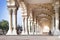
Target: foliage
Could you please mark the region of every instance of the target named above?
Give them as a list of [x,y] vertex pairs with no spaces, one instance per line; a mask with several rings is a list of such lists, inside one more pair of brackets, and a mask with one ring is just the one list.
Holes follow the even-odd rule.
[[4,20],[3,19],[0,23],[0,29],[2,29],[4,35],[4,31],[7,31],[8,29],[8,25],[9,25],[8,21]]

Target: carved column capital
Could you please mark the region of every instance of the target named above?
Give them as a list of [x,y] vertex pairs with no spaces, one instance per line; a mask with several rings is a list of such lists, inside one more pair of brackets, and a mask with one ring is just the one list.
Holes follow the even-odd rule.
[[17,8],[13,8],[12,11],[13,9],[13,15],[17,15]]
[[9,15],[12,15],[12,10],[13,9],[9,8],[8,7]]

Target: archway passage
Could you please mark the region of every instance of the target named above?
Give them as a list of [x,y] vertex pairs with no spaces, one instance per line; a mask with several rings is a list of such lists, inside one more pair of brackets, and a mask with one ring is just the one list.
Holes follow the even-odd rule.
[[[10,22],[9,22],[9,31],[8,32],[7,35],[17,35],[16,27],[17,27],[17,11],[20,6],[22,11],[22,18],[23,20],[22,20],[22,28],[23,29],[21,35],[42,35],[42,34],[45,34],[45,33],[48,34],[50,30],[53,35],[59,35],[60,34],[59,32],[58,26],[59,27],[59,11],[58,10],[59,10],[59,0],[56,1],[56,0],[17,0],[15,1],[14,0],[12,1],[12,0],[9,1],[9,0],[7,0],[7,3],[8,3],[8,8],[9,8],[10,15],[9,16],[10,16]],[[13,22],[14,22],[14,25],[13,25],[13,30],[12,30],[12,12],[14,15],[13,15],[14,16],[14,21]],[[45,32],[48,32],[48,33]],[[58,34],[59,33],[59,34]]]
[[[49,11],[50,10],[54,11],[52,10],[54,9],[51,9],[47,10],[49,9],[44,7],[46,6],[41,7],[43,6],[39,6],[37,9],[37,7],[32,10],[33,20],[35,22],[40,26],[37,26],[38,27],[37,31],[39,28],[40,27],[40,28],[39,32],[42,34],[39,35],[49,35],[49,32],[51,31],[52,25],[51,27],[52,23],[51,24],[52,20],[52,16],[54,16],[54,13]],[[51,8],[53,7],[51,6],[50,4]],[[37,23],[36,21],[37,19]],[[48,3],[48,5],[49,5],[49,4]],[[40,31],[41,30],[41,33]],[[36,31],[36,33],[37,33],[37,32]]]

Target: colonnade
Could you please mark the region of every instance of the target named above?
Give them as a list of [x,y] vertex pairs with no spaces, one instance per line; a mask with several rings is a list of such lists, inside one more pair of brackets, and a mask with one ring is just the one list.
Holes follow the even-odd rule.
[[[37,16],[35,20],[33,16],[32,15],[32,11],[28,17],[28,13],[26,12],[22,12],[26,15],[22,15],[22,20],[23,18],[22,25],[22,30],[23,28],[21,35],[35,35],[42,34],[42,32],[39,24],[38,21]],[[13,7],[12,9],[11,7],[7,9],[9,9],[9,29],[6,35],[17,35],[17,27],[16,29],[17,25],[17,8]],[[58,32],[60,34],[58,29],[59,25],[59,11],[58,13],[59,9],[59,5],[56,4],[56,6],[54,6],[55,14],[56,15],[52,18],[53,24],[52,22],[53,25],[51,26],[53,26],[55,30],[53,31],[54,33],[52,34],[57,35],[58,35]],[[54,25],[54,18],[55,16],[55,28]],[[13,20],[12,22],[12,18],[13,16]],[[13,22],[13,26],[12,24]],[[39,29],[40,29],[40,30],[39,31]]]
[[[59,2],[56,2],[54,6],[54,8],[55,12],[54,10],[55,13],[52,17],[52,26],[51,31],[53,35],[60,35],[60,32],[58,26],[59,28]],[[30,26],[27,26],[27,31],[28,29],[27,34],[31,35],[30,34],[34,35],[41,34],[42,34],[41,28],[40,31],[38,28],[40,27],[39,23],[37,22],[37,18],[35,21],[34,17],[31,17],[31,15],[28,17],[27,15],[28,19],[24,22],[28,21],[28,25]],[[33,13],[29,13],[31,14]],[[25,23],[24,25],[26,25]],[[37,31],[39,30],[39,32]],[[25,30],[26,30],[26,29],[25,28]],[[31,30],[30,31],[30,29],[31,29]],[[53,30],[52,31],[52,29],[53,29]],[[32,31],[32,32],[31,33],[31,31]]]
[[37,22],[37,19],[34,20],[32,14],[31,12],[29,18],[27,15],[23,15],[22,19],[23,17],[23,23],[22,24],[23,28],[22,26],[23,30],[21,34],[22,35],[34,35],[38,34],[37,30],[41,31],[38,29],[37,29],[39,25]]

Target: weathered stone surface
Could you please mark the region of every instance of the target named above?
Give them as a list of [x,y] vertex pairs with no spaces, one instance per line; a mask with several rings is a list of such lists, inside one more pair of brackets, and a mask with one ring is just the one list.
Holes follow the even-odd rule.
[[0,40],[60,40],[60,38],[57,36],[0,36]]

